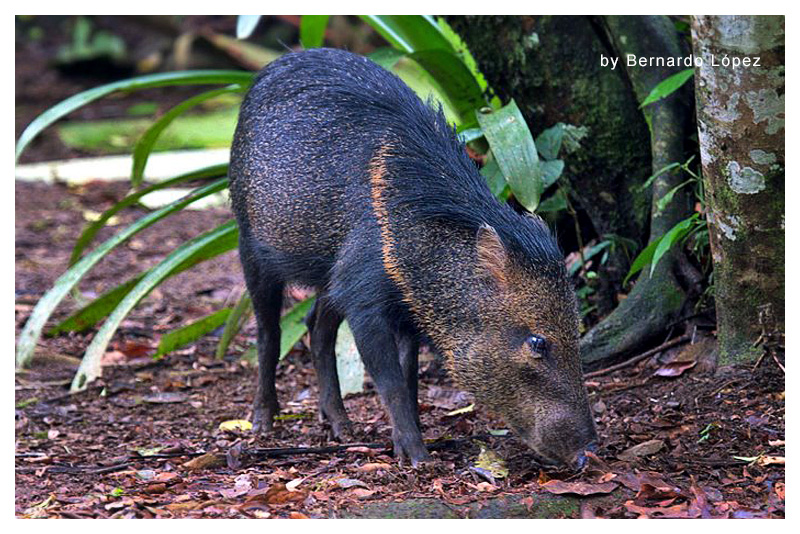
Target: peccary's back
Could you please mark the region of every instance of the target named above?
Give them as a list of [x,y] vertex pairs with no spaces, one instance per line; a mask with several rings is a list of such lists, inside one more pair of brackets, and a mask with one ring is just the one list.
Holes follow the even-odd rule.
[[266,67],[258,76],[243,103],[232,149],[230,177],[233,208],[243,232],[259,243],[284,256],[318,264],[332,264],[339,249],[354,225],[367,223],[371,217],[369,194],[369,163],[390,131],[433,121],[435,116],[398,78],[363,57],[333,49],[318,49],[287,55]]

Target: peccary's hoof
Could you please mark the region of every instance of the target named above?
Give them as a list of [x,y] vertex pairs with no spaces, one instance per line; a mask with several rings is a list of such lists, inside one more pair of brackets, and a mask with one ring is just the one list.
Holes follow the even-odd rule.
[[410,461],[411,466],[415,468],[420,467],[424,464],[433,460],[424,445],[421,441],[415,442],[410,442],[406,440],[394,440],[394,456],[399,460],[401,464],[406,460]]
[[272,431],[274,418],[278,411],[277,406],[273,407],[254,406],[253,413],[253,432],[256,434],[266,434]]
[[331,433],[334,439],[340,442],[347,442],[352,440],[353,436],[353,427],[351,422],[347,419],[340,421],[330,421],[331,429]]

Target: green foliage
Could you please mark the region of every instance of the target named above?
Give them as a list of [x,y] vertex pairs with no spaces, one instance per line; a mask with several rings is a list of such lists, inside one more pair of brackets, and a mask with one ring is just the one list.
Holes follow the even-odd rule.
[[281,330],[280,356],[281,360],[301,338],[307,331],[307,327],[305,323],[305,318],[311,309],[316,299],[316,296],[312,296],[292,306],[294,307],[282,317],[280,324]]
[[395,48],[404,52],[409,53],[420,50],[431,50],[440,49],[455,55],[454,48],[442,29],[431,16],[415,15],[366,15],[360,17],[366,22],[391,44]]
[[192,323],[163,335],[160,341],[154,358],[158,358],[169,352],[193,342],[222,325],[227,320],[231,313],[231,308],[223,308]]
[[56,307],[69,292],[97,262],[110,252],[114,248],[137,233],[199,199],[221,190],[227,185],[227,180],[223,179],[203,187],[164,207],[146,215],[110,238],[76,263],[57,279],[52,288],[39,300],[21,333],[17,347],[17,366],[22,367],[26,366],[32,358],[35,347],[45,323]]
[[252,312],[252,301],[247,291],[243,291],[231,313],[226,319],[223,332],[216,350],[216,359],[223,359],[228,348],[234,337],[244,325]]
[[57,54],[57,61],[64,64],[88,60],[101,57],[105,57],[118,61],[124,59],[126,52],[125,42],[119,37],[104,31],[92,32],[92,24],[87,17],[79,17],[75,20],[71,43],[60,48]]
[[172,271],[189,259],[198,251],[217,241],[224,240],[232,234],[237,232],[236,222],[232,220],[181,245],[145,274],[142,278],[125,296],[117,307],[113,310],[94,337],[85,354],[71,387],[73,391],[83,389],[88,382],[93,380],[101,375],[101,359],[113,335],[122,321],[137,303],[154,288],[169,276]]
[[234,84],[226,87],[205,92],[190,98],[172,108],[155,122],[136,143],[133,153],[133,166],[131,178],[132,185],[136,187],[140,186],[144,177],[144,171],[147,161],[155,143],[160,135],[176,118],[190,109],[200,104],[223,94],[243,92],[247,87],[240,84]]
[[147,75],[100,86],[77,94],[48,109],[36,118],[22,133],[16,145],[15,160],[34,138],[43,130],[68,114],[94,101],[118,91],[129,91],[176,85],[238,84],[249,86],[254,74],[240,71],[211,70],[197,71],[173,72]]
[[516,199],[529,211],[534,211],[538,205],[543,188],[543,181],[536,147],[527,125],[514,101],[497,111],[486,108],[477,113],[477,118],[499,167]]
[[635,259],[623,283],[627,283],[630,278],[649,264],[651,267],[649,273],[651,277],[659,260],[669,251],[671,247],[685,238],[692,232],[697,230],[706,223],[699,218],[699,214],[696,213],[688,218],[681,221],[674,226],[662,236],[649,244]]
[[189,172],[142,189],[129,195],[103,213],[96,221],[89,223],[77,240],[71,255],[69,265],[74,265],[80,258],[84,250],[97,234],[113,216],[125,208],[134,205],[143,197],[151,192],[171,187],[190,181],[202,179],[221,177],[227,175],[228,164],[220,164]]
[[303,15],[301,18],[300,33],[300,40],[302,45],[306,49],[321,47],[323,45],[325,30],[329,19],[329,15]]
[[640,108],[653,103],[670,95],[679,89],[694,75],[694,68],[689,68],[670,76],[654,87],[650,93],[641,104]]

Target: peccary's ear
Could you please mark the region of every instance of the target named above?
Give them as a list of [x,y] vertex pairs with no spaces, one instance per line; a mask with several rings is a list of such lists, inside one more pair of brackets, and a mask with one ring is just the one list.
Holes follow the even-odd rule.
[[503,289],[507,287],[508,261],[508,254],[504,245],[498,234],[494,228],[487,224],[483,224],[478,230],[476,240],[477,262],[476,272],[480,275],[484,274],[493,280]]

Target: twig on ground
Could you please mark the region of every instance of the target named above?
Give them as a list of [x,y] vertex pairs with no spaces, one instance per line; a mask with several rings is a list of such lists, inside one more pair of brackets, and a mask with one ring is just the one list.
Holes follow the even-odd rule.
[[584,374],[584,379],[592,378],[604,375],[629,366],[639,362],[671,347],[691,341],[691,336],[687,335],[683,335],[683,336],[676,338],[627,360],[618,364],[596,371]]

